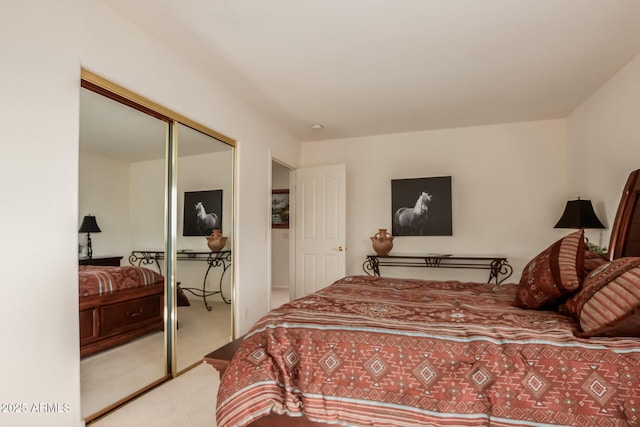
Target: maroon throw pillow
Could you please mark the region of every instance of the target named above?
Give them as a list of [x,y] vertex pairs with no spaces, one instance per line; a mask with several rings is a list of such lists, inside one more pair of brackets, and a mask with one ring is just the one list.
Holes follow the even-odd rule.
[[555,242],[531,260],[524,269],[516,293],[516,305],[528,309],[539,309],[555,302],[562,297],[572,293],[579,289],[583,276],[584,260],[586,245],[584,241],[584,230],[581,229]]
[[[599,254],[593,252],[586,248],[585,252],[583,276],[583,284],[584,286],[584,281],[590,273],[605,264],[609,262],[609,259]],[[567,299],[563,305],[559,308],[561,312],[564,312],[574,317],[578,318],[578,312],[576,302],[574,298],[575,295]]]
[[617,259],[598,268],[589,274],[583,284],[583,289],[570,299],[575,302],[575,307],[582,331],[581,336],[640,336],[640,257],[627,257]]
[[610,260],[606,257],[597,253],[593,252],[587,248],[585,251],[584,263],[583,278],[586,278],[587,275],[596,269],[604,264],[608,263]]

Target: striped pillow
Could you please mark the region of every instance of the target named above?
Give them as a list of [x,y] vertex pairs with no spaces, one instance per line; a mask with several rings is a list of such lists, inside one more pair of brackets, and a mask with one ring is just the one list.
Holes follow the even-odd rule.
[[581,336],[594,336],[598,335],[611,336],[640,336],[640,257],[626,257],[617,259],[598,268],[589,274],[584,282],[582,290],[572,298],[575,302],[579,320],[582,331]]
[[584,230],[581,229],[561,239],[554,243],[530,261],[523,271],[516,293],[516,305],[528,309],[537,309],[542,308],[579,289],[583,277],[584,259],[586,245],[584,241]]
[[[593,271],[605,264],[609,262],[609,260],[603,256],[595,253],[587,249],[585,250],[584,265],[583,276],[583,280]],[[578,317],[578,314],[575,300],[573,297],[567,299],[564,304],[559,307],[559,312],[565,312],[576,318]]]

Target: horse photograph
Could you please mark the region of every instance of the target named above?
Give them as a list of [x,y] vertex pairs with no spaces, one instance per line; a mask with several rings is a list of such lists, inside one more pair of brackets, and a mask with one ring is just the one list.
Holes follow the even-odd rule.
[[209,236],[214,229],[222,230],[222,190],[211,190],[207,191],[184,192],[183,225],[183,236]]
[[392,180],[392,236],[441,236],[452,235],[452,211],[451,176],[441,177]]

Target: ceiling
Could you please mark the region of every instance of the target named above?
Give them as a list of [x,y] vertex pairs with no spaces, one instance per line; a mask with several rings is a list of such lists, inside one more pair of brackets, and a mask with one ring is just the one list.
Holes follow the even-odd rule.
[[[640,52],[640,0],[179,0],[106,0],[115,10],[201,68],[300,141],[306,141],[565,117]],[[320,131],[310,128],[316,123],[324,125]]]

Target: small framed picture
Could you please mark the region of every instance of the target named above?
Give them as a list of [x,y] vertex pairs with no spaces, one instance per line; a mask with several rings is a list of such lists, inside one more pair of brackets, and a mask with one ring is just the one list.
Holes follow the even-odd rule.
[[289,189],[274,189],[272,192],[272,228],[289,228]]

